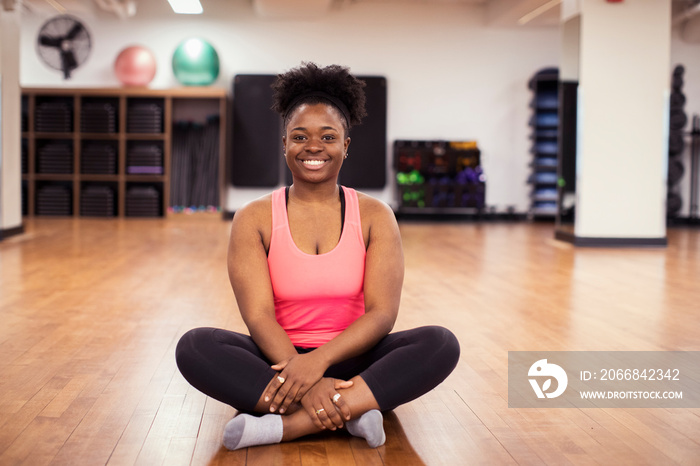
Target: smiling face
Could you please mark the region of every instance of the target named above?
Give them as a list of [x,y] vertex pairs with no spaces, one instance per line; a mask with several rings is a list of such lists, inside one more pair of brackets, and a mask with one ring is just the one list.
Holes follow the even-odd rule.
[[316,104],[302,104],[294,110],[288,121],[283,139],[287,164],[291,171],[295,181],[304,181],[317,183],[325,181],[331,181],[337,184],[337,178],[350,142],[350,138],[345,136],[344,122],[338,110],[333,106],[322,103]]

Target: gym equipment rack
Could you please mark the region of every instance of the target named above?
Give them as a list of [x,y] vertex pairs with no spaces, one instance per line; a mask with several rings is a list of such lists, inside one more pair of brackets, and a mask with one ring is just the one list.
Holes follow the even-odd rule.
[[21,104],[22,144],[22,209],[25,216],[43,215],[125,217],[133,216],[164,217],[168,212],[171,178],[171,151],[174,143],[173,106],[191,108],[205,103],[217,109],[219,130],[211,143],[218,169],[210,171],[216,179],[200,180],[218,190],[217,202],[223,199],[226,138],[227,97],[225,89],[197,87],[156,90],[143,88],[102,88],[82,89],[60,88],[23,88]]
[[398,209],[398,214],[427,214],[431,215],[456,214],[474,214],[484,210],[486,185],[485,176],[481,167],[481,153],[475,141],[436,141],[396,140],[394,144],[394,159],[395,163]]
[[529,217],[554,217],[557,212],[557,190],[558,178],[557,174],[559,143],[559,77],[557,68],[544,68],[536,73],[528,82],[528,86],[533,93],[533,97],[530,103],[532,114],[530,121],[532,146],[530,151],[533,157],[530,165],[532,172],[527,182],[531,184]]

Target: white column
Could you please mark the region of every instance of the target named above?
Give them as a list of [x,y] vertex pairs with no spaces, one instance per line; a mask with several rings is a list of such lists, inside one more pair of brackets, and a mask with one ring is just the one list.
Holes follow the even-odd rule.
[[21,91],[19,80],[20,14],[18,5],[13,11],[7,11],[0,6],[0,237],[21,231],[22,224],[21,197]]
[[665,244],[666,232],[665,206],[668,150],[668,107],[670,84],[671,0],[626,0],[620,3],[610,3],[603,0],[577,0],[580,17],[579,83],[578,103],[576,212],[574,234],[577,239],[610,239],[612,244]]

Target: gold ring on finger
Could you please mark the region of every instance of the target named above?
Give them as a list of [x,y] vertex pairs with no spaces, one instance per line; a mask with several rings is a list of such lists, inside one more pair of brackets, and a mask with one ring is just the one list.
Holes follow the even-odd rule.
[[325,409],[323,408],[321,408],[315,411],[316,415],[320,414],[320,413],[325,411]]

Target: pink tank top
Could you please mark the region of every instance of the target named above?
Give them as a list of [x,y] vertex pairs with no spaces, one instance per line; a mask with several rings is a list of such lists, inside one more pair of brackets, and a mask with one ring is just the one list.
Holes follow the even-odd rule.
[[284,187],[272,193],[272,231],[268,257],[268,264],[273,290],[276,319],[287,333],[295,346],[313,348],[321,346],[340,333],[365,312],[363,288],[366,250],[362,233],[359,205],[356,190],[343,188],[345,196],[345,220],[340,240],[334,249],[324,254],[314,255],[303,252],[294,243],[288,221]]

